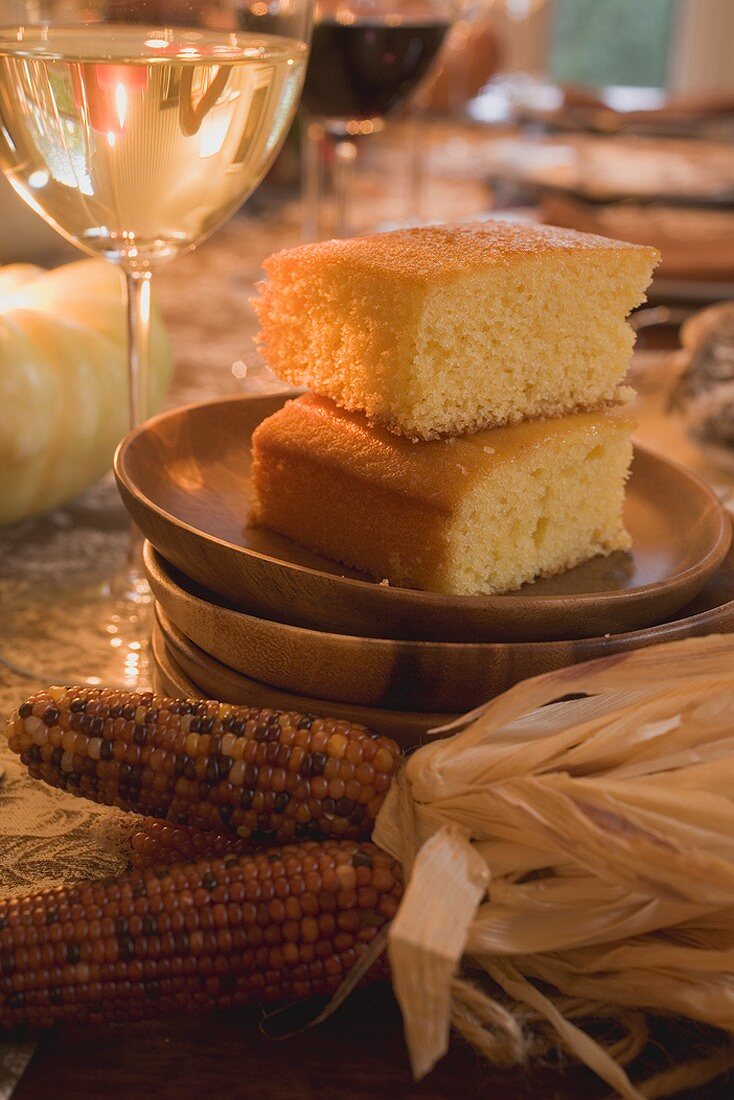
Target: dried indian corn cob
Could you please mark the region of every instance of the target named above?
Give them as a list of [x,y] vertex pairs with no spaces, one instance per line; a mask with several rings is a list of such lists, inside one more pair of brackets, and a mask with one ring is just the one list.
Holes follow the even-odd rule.
[[343,721],[272,710],[233,706],[211,701],[185,701],[147,693],[72,687],[41,690],[22,705],[8,726],[8,742],[35,778],[94,801],[204,830],[227,830],[237,835],[271,843],[306,838],[367,836],[397,767],[400,751],[395,742]]
[[333,992],[381,927],[395,913],[401,894],[400,865],[370,842],[330,841],[295,845],[123,875],[0,902],[0,1028],[48,1026],[60,1019],[119,1022],[177,1011],[283,1000]]
[[255,846],[251,840],[242,839],[231,833],[226,832],[202,831],[156,819],[148,818],[131,834],[129,863],[135,868],[151,868],[181,862],[188,862],[204,858],[220,858],[226,855],[252,852]]

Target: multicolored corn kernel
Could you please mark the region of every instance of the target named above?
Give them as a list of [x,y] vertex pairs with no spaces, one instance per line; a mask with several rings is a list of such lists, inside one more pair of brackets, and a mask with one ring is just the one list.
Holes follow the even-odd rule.
[[255,841],[273,843],[306,838],[358,838],[368,836],[399,762],[400,748],[392,741],[346,721],[204,701],[171,699],[160,695],[98,688],[49,688],[30,697],[10,720],[7,733],[10,748],[18,753],[32,776],[78,796],[200,830],[229,832]]
[[226,855],[252,852],[255,846],[251,840],[243,839],[226,832],[202,831],[152,818],[146,818],[131,835],[129,861],[133,868],[152,868],[180,862],[191,862],[204,858],[221,858]]
[[[0,1028],[49,1026],[58,1021],[122,1022],[180,1011],[288,1000],[333,992],[380,929],[396,912],[402,892],[400,865],[370,842],[332,841],[314,842],[143,871],[0,902]],[[374,977],[386,972],[384,961],[370,972]]]

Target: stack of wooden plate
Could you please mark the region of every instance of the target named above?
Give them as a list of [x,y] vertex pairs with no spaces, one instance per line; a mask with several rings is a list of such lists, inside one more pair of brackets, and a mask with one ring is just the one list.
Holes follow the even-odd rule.
[[227,701],[341,716],[391,734],[405,744],[415,743],[426,731],[479,704],[527,676],[649,644],[699,634],[734,631],[734,564],[730,521],[712,492],[692,474],[644,450],[637,450],[627,496],[626,521],[634,540],[634,551],[591,561],[559,577],[546,579],[502,597],[449,597],[373,583],[270,532],[248,528],[250,436],[257,423],[280,407],[286,396],[226,398],[162,414],[128,436],[117,452],[115,468],[123,500],[147,539],[145,562],[156,603],[153,654],[159,688],[175,695],[204,695]]

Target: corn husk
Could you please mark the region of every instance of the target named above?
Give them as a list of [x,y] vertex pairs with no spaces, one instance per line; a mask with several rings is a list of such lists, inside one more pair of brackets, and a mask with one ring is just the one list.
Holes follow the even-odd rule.
[[[495,1061],[523,1060],[530,1051],[518,1021],[540,1020],[568,1050],[598,1073],[621,1097],[641,1097],[614,1053],[587,1035],[575,1020],[592,1013],[669,1012],[734,1033],[734,637],[712,636],[654,647],[557,671],[522,683],[442,732],[454,734],[419,749],[408,761],[379,815],[373,839],[402,861],[409,884],[389,938],[390,961],[415,1076],[422,1077],[447,1050],[451,1021]],[[514,1010],[456,977],[462,957],[469,957],[504,993]],[[579,692],[590,697],[554,703],[560,697]]]

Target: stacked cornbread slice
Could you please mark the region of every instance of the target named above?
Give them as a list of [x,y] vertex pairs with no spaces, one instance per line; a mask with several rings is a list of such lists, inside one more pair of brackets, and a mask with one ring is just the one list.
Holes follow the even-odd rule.
[[253,438],[255,503],[251,518],[338,561],[395,584],[457,594],[507,592],[540,575],[556,574],[590,557],[630,545],[622,520],[624,486],[630,462],[632,421],[619,402],[634,337],[625,317],[642,299],[657,257],[655,250],[548,227],[494,223],[409,230],[294,249],[269,258],[258,302],[263,354],[277,376],[316,391],[287,405],[258,428]]

